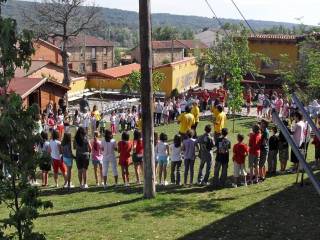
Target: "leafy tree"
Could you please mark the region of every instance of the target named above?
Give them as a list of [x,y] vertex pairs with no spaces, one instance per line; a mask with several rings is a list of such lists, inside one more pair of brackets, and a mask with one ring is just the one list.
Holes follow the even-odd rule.
[[289,59],[287,55],[281,55],[280,66],[278,72],[280,75],[281,79],[288,88],[288,91],[294,91],[300,95],[304,101],[311,101],[309,100],[320,98],[320,40],[315,37],[311,35],[302,40],[299,44],[299,59],[293,62]]
[[153,40],[163,41],[163,40],[182,39],[194,39],[194,32],[189,28],[179,29],[175,27],[169,26],[161,26],[155,28],[152,33]]
[[[123,94],[124,93],[131,94],[131,93],[140,91],[141,81],[141,72],[137,71],[133,71],[127,78],[121,79],[120,79],[124,84],[121,90]],[[161,83],[166,79],[165,74],[154,70],[152,78],[153,82],[153,89],[155,92],[160,91],[160,87]]]
[[241,82],[244,76],[250,72],[256,75],[258,75],[255,61],[260,55],[250,53],[248,43],[247,32],[246,28],[242,28],[241,33],[237,35],[235,32],[231,32],[229,37],[223,38],[217,37],[217,44],[208,50],[205,58],[204,59],[205,63],[210,66],[209,70],[217,79],[221,79],[222,83],[226,85],[230,93],[230,97],[228,100],[228,106],[230,107],[233,114],[233,119],[235,123],[235,114],[240,111],[243,105],[243,87],[241,86]]
[[29,27],[34,30],[39,37],[49,38],[56,38],[61,41],[61,54],[64,71],[64,76],[63,83],[68,86],[70,85],[70,80],[68,62],[68,55],[67,44],[72,38],[78,36],[80,33],[98,28],[98,19],[99,9],[95,5],[89,6],[85,9],[81,7],[88,1],[84,0],[42,0],[42,3],[35,3],[34,8],[35,12],[34,16],[27,13],[24,13],[25,20],[29,23]]
[[121,49],[119,48],[115,48],[114,51],[114,63],[115,65],[119,65],[121,61]]
[[[53,205],[49,202],[42,202],[39,198],[39,192],[37,188],[30,186],[28,180],[29,176],[34,175],[38,158],[34,150],[34,145],[36,138],[33,133],[35,128],[35,124],[33,117],[37,110],[36,106],[25,110],[23,106],[21,97],[13,93],[8,93],[8,86],[10,81],[14,76],[15,68],[20,67],[27,70],[31,61],[30,57],[33,52],[32,41],[32,33],[28,31],[17,33],[17,25],[15,20],[10,18],[4,18],[0,15],[0,85],[1,89],[0,102],[0,110],[1,108],[0,120],[0,204],[5,205],[9,211],[9,216],[2,220],[0,227],[0,238],[5,239],[34,240],[45,239],[44,235],[33,231],[33,225],[32,221],[38,216],[38,209],[41,207],[49,207]],[[7,0],[0,0],[0,12],[1,14],[1,6]]]

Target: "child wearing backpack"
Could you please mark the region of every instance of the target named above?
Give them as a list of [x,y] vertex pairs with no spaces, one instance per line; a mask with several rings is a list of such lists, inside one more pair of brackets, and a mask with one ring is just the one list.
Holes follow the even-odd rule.
[[[214,169],[214,179],[215,185],[220,186],[225,186],[225,185],[227,178],[227,173],[229,158],[229,151],[231,147],[231,143],[228,139],[227,137],[228,133],[228,129],[227,128],[223,128],[221,134],[221,135],[216,141],[216,146],[217,150],[216,161]],[[222,169],[221,172],[221,176],[220,173],[220,169]]]
[[[214,141],[210,134],[212,130],[211,125],[206,125],[205,128],[205,133],[201,136],[199,138],[197,142],[199,146],[200,152],[199,150],[200,163],[198,177],[198,184],[203,185],[207,185],[208,183],[212,161],[212,154],[211,152],[214,146]],[[206,164],[206,171],[204,177],[203,174],[203,169]]]
[[51,160],[49,148],[50,148],[50,143],[48,140],[48,136],[47,132],[42,131],[41,134],[40,150],[41,156],[40,169],[42,172],[42,187],[44,187],[48,186],[48,172],[51,171]]
[[196,141],[197,140],[193,139],[194,133],[192,130],[188,130],[186,133],[186,139],[183,140],[182,151],[183,149],[184,157],[185,170],[184,175],[184,185],[187,185],[188,174],[190,170],[190,179],[189,184],[192,185],[193,183],[194,170],[195,158]]

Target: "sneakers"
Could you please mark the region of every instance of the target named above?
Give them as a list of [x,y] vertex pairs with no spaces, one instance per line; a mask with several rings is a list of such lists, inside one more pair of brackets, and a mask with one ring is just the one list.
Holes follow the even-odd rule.
[[167,186],[168,184],[168,182],[166,181],[164,181],[164,186]]
[[86,183],[83,187],[84,189],[88,189],[88,185]]
[[235,188],[239,187],[236,185],[238,184],[233,183],[232,182],[232,187]]

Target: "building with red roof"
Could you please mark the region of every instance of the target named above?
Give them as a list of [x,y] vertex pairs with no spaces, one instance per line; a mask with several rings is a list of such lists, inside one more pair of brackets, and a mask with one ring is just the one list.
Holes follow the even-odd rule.
[[38,104],[41,110],[45,109],[50,101],[54,102],[53,103],[55,108],[57,108],[59,99],[65,96],[65,95],[70,88],[55,81],[47,78],[31,78],[22,77],[18,78],[13,78],[10,82],[8,87],[7,92],[15,92],[22,97],[24,106],[28,107],[34,104]]
[[[155,67],[172,62],[182,61],[185,57],[193,57],[195,54],[195,49],[205,49],[209,47],[199,40],[170,40],[168,41],[152,41],[152,52],[153,66]],[[141,63],[140,49],[140,45],[131,50],[131,58],[133,62]]]

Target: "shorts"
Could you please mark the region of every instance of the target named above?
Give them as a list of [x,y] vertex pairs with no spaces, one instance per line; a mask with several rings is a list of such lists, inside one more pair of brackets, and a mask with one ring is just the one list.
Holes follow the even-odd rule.
[[268,157],[268,152],[270,151],[265,150],[261,150],[261,152],[259,162],[259,168],[265,167],[266,162]]
[[158,159],[158,163],[160,166],[167,165],[169,164],[169,160],[168,156],[159,156]]
[[118,176],[117,166],[117,162],[115,157],[110,158],[104,159],[103,158],[102,165],[102,173],[104,177],[107,177],[108,175],[108,171],[110,163],[111,164],[113,175],[114,176]]
[[289,157],[289,149],[287,148],[283,148],[285,149],[279,149],[279,161],[282,163],[286,163],[288,161]]
[[234,162],[234,177],[245,176],[247,175],[245,168],[245,164],[243,163],[244,164],[240,164],[236,162]]
[[56,175],[59,171],[59,168],[62,173],[66,173],[66,167],[63,161],[64,160],[59,159],[61,160],[53,159],[52,163],[54,172]]
[[97,166],[102,164],[102,160],[92,160],[92,162],[93,166]]
[[143,157],[141,157],[134,153],[132,156],[133,163],[135,164],[139,164],[143,162]]
[[258,167],[259,159],[259,157],[257,156],[255,156],[251,154],[249,154],[249,166],[250,168],[254,168]]
[[[299,163],[299,161],[295,154],[293,150],[291,148],[291,162],[294,163]],[[304,142],[299,148],[299,149],[303,156],[304,144]]]
[[51,163],[49,162],[43,162],[39,164],[40,170],[43,171],[47,172],[51,171]]
[[73,163],[73,159],[71,158],[69,158],[63,157],[63,160],[66,166],[68,167],[72,167]]
[[89,156],[87,155],[80,155],[82,156],[77,156],[76,161],[76,163],[78,170],[82,169],[86,169],[87,171],[89,164]]
[[263,106],[257,106],[257,111],[260,112],[263,110]]

